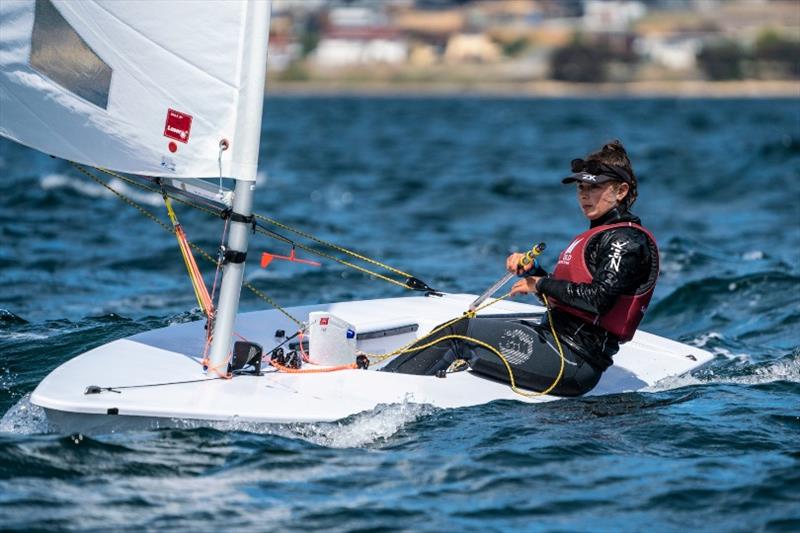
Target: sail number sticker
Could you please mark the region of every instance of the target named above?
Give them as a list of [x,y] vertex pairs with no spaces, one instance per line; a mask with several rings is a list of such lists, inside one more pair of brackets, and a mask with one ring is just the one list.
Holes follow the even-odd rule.
[[164,132],[165,137],[184,143],[188,143],[193,116],[168,108]]

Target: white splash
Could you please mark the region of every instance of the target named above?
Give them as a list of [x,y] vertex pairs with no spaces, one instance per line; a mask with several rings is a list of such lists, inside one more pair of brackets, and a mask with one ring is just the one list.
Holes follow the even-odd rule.
[[40,340],[47,339],[48,335],[38,333],[28,332],[10,332],[8,333],[0,333],[0,339],[5,340],[17,341],[26,340],[24,341],[33,340]]
[[728,384],[755,385],[783,381],[800,383],[800,355],[757,366],[753,365],[746,374],[742,373],[731,375],[718,375],[712,370],[700,371],[697,375],[687,374],[679,376],[672,376],[664,379],[645,389],[646,392],[658,392],[687,386],[707,384]]
[[749,354],[743,353],[734,353],[725,347],[719,346],[707,346],[715,341],[720,342],[726,341],[724,335],[718,332],[710,331],[710,332],[703,334],[696,339],[689,341],[689,344],[701,348],[706,348],[715,355],[720,355],[730,360],[745,363],[751,362],[751,358]]
[[435,411],[433,406],[404,402],[403,403],[379,406],[373,410],[361,413],[343,422],[309,424],[305,425],[298,425],[291,428],[292,436],[299,437],[322,446],[337,448],[347,448],[362,447],[389,438],[394,435],[404,427]]
[[742,253],[742,259],[745,261],[754,261],[764,259],[765,255],[763,251],[759,250],[753,250]]
[[49,428],[45,413],[42,408],[30,403],[30,392],[21,399],[5,413],[0,421],[0,433],[11,433],[27,435],[29,434],[46,433]]
[[222,431],[244,431],[261,434],[268,434],[291,438],[298,438],[322,446],[334,448],[350,448],[363,447],[390,438],[404,427],[425,416],[433,413],[436,409],[429,405],[418,404],[407,401],[397,404],[381,405],[372,410],[361,413],[342,421],[319,423],[277,424],[263,424],[233,420],[208,424],[209,426]]

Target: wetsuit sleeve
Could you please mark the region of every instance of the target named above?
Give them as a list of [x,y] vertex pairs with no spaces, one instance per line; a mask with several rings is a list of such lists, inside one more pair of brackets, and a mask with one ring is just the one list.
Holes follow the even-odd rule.
[[523,273],[522,277],[531,277],[535,276],[537,277],[548,276],[548,272],[542,268],[540,264],[537,262],[532,269],[524,273]]
[[563,304],[601,316],[611,310],[620,294],[633,293],[640,283],[643,257],[647,252],[647,245],[641,232],[624,229],[607,231],[601,234],[596,254],[596,266],[591,283],[576,283],[544,277],[538,284],[539,292],[556,299]]

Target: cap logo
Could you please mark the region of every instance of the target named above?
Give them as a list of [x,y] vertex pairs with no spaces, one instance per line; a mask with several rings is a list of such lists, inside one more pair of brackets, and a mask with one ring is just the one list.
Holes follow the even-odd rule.
[[590,174],[585,172],[583,173],[582,174],[582,179],[589,181],[596,182],[596,175]]

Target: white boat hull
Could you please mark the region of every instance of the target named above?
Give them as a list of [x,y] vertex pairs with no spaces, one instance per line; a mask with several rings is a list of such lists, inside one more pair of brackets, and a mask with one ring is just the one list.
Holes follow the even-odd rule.
[[[490,380],[468,371],[448,374],[446,378],[379,372],[379,365],[368,370],[345,370],[327,373],[297,374],[274,372],[268,365],[261,376],[240,375],[228,380],[203,375],[201,361],[204,342],[203,322],[193,322],[147,332],[99,346],[65,363],[48,375],[32,393],[31,402],[44,408],[54,430],[66,432],[102,433],[120,430],[193,425],[210,421],[260,423],[291,423],[336,421],[381,405],[407,402],[431,405],[440,408],[459,408],[505,399],[533,403],[559,399],[552,396],[525,397],[515,393],[508,385]],[[389,351],[425,334],[439,324],[462,314],[474,295],[446,295],[442,297],[416,297],[324,304],[289,309],[292,315],[305,320],[311,311],[326,310],[356,326],[357,330],[378,324],[412,320],[420,327],[416,332],[359,341],[359,349],[374,353]],[[644,389],[664,378],[688,372],[710,360],[713,355],[698,348],[638,331],[633,341],[624,345],[592,394],[612,394]],[[293,332],[292,323],[280,313],[272,310],[240,314],[236,326],[238,334],[268,351],[275,345],[274,334],[277,329]],[[504,300],[482,311],[482,315],[542,313],[543,308]],[[85,395],[88,386],[111,387],[117,390]]]

